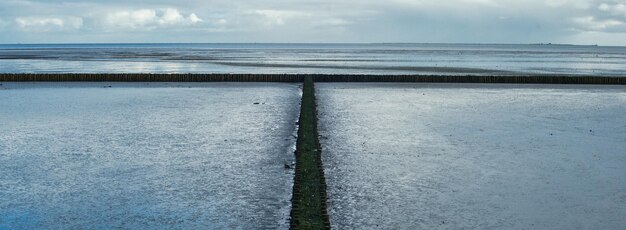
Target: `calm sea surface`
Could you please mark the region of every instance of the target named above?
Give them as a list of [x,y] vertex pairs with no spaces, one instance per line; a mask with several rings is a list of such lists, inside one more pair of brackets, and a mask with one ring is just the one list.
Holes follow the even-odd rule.
[[460,75],[473,74],[507,75],[514,74],[552,74],[605,75],[609,76],[626,75],[626,47],[582,46],[560,45],[493,45],[471,44],[63,44],[61,45],[0,45],[0,72],[9,73],[217,73],[316,73],[339,74],[456,74]]

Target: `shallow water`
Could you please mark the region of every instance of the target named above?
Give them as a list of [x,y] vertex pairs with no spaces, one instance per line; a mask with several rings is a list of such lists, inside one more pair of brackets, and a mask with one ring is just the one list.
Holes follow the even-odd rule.
[[618,229],[626,225],[626,135],[626,87],[520,85],[441,84],[316,83],[322,152],[328,189],[331,224],[337,229]]
[[474,75],[545,74],[602,75],[613,76],[626,74],[626,47],[577,46],[565,45],[499,45],[477,44],[67,44],[63,45],[0,45],[0,72],[11,73],[172,73],[308,73],[339,74],[411,74]]
[[0,88],[0,178],[0,229],[66,228],[75,229],[127,228],[134,229],[172,228],[185,229],[246,228],[287,228],[294,171],[284,169],[284,164],[294,161],[293,151],[295,126],[299,109],[300,91],[297,84],[216,83],[198,84],[155,84],[85,83],[59,84],[37,83],[28,84],[4,83]]

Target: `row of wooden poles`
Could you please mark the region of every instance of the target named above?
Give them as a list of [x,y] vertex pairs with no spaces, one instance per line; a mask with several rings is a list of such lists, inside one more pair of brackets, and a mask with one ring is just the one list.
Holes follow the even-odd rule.
[[52,82],[76,81],[95,82],[302,82],[303,76],[298,75],[278,74],[113,74],[105,73],[107,74],[0,74],[0,81],[15,82],[33,81]]
[[519,83],[548,84],[595,84],[618,85],[626,85],[626,76],[556,76],[552,75],[514,76],[451,76],[429,75],[358,75],[312,74],[108,74],[64,74],[0,74],[0,82],[15,82],[34,81],[57,82],[61,81],[122,82],[302,82],[305,76],[312,76],[315,82],[423,82],[446,83]]
[[[328,200],[326,179],[324,175],[324,168],[321,156],[322,148],[320,144],[317,121],[317,114],[314,83],[311,77],[306,77],[303,82],[301,110],[299,120],[298,137],[296,145],[296,164],[292,200],[292,205],[290,227],[291,230],[307,229],[331,229],[330,219],[328,213]],[[304,202],[302,198],[306,196],[319,198],[319,203],[312,204]],[[306,178],[306,174],[318,176],[318,180]],[[310,167],[310,160],[314,161],[316,167],[314,169]],[[314,190],[310,187],[317,187],[319,193],[315,194]],[[307,146],[306,142],[310,143],[313,142],[314,146]],[[300,222],[304,218],[308,223]],[[309,127],[312,129],[306,129],[303,127]],[[302,215],[305,211],[308,215]],[[311,216],[311,213],[319,214]],[[315,210],[316,207],[320,209]]]

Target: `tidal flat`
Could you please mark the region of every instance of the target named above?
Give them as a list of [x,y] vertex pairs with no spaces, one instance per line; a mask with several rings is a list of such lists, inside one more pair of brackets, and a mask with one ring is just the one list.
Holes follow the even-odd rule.
[[294,171],[283,166],[294,161],[295,132],[301,93],[300,84],[267,83],[30,83],[3,82],[0,92],[0,183],[0,229],[62,228],[85,229],[118,228],[144,229],[163,228],[197,229],[238,228],[288,228]]
[[328,207],[332,227],[338,229],[618,229],[626,225],[626,139],[626,86],[556,85],[458,84],[416,83],[317,83],[316,90],[320,139],[328,189]]

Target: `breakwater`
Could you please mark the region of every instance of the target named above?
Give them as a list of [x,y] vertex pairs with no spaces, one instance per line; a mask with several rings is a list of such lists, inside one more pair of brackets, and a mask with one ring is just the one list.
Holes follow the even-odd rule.
[[298,136],[296,148],[296,163],[292,201],[291,222],[291,229],[330,229],[329,217],[327,211],[327,200],[326,185],[321,155],[321,149],[317,127],[317,115],[314,84],[313,79],[309,76],[304,79],[302,100],[299,121]]
[[473,75],[463,76],[421,75],[353,75],[327,74],[144,74],[138,73],[134,74],[69,74],[62,73],[58,74],[0,74],[0,81],[7,82],[24,82],[33,81],[52,82],[75,81],[100,82],[303,82],[306,77],[311,77],[313,81],[318,82],[420,82],[443,83],[497,83],[520,84],[590,84],[613,85],[626,85],[626,76],[613,77],[603,76],[540,75],[520,76],[477,76]]

